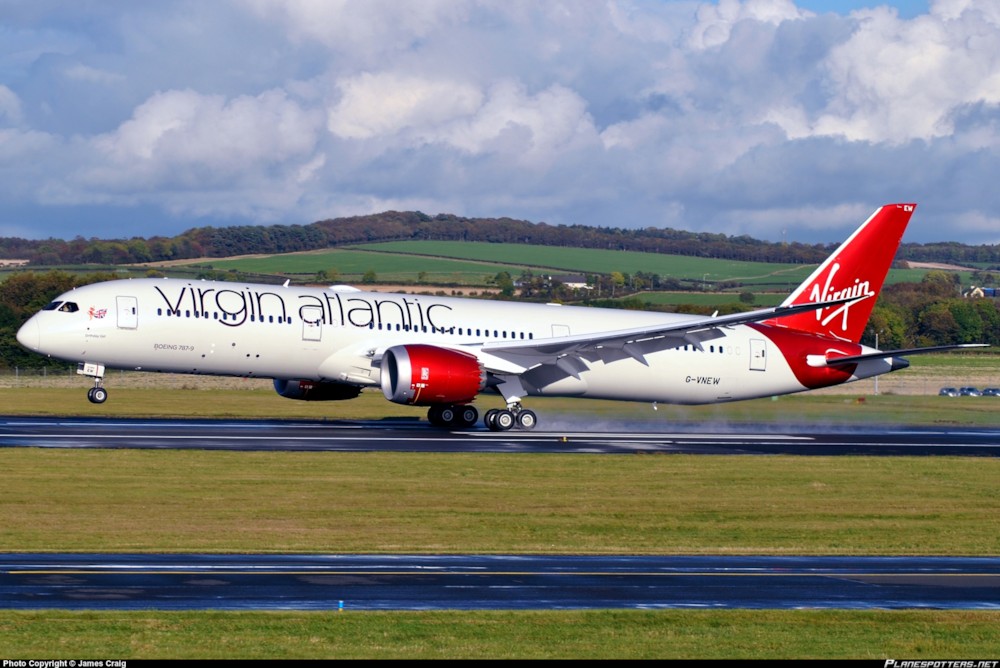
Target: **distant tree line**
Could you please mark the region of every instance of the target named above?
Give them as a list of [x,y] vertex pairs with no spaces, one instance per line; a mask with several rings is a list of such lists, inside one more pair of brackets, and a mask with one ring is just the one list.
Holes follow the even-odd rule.
[[[663,228],[628,229],[577,225],[552,225],[505,218],[468,218],[445,214],[431,217],[421,212],[386,212],[377,214],[324,220],[305,225],[240,226],[194,228],[176,236],[111,240],[90,238],[32,240],[0,237],[0,259],[25,259],[35,266],[90,264],[124,264],[250,254],[273,254],[320,249],[358,243],[403,240],[435,240],[497,242],[634,251],[745,261],[818,264],[832,251],[834,245],[766,242],[743,236],[689,232]],[[967,246],[956,243],[902,244],[898,259],[950,263],[980,263],[1000,267],[1000,245]]]
[[1000,303],[996,299],[960,297],[959,275],[943,271],[930,271],[919,283],[907,282],[885,286],[869,321],[865,342],[874,345],[876,332],[881,349],[969,343],[987,343],[993,346],[1000,345]]

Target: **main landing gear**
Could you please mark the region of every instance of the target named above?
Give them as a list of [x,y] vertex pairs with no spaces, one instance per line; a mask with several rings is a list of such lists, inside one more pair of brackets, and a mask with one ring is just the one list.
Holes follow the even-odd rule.
[[496,376],[496,390],[503,398],[506,404],[506,409],[491,409],[485,414],[484,423],[492,431],[505,431],[515,428],[522,430],[533,430],[537,424],[537,417],[534,412],[523,408],[521,404],[521,399],[525,394],[525,389],[519,377],[515,376]]
[[431,424],[438,427],[447,428],[468,428],[475,424],[479,416],[479,412],[474,406],[468,405],[432,405],[428,411],[428,419]]
[[491,409],[485,414],[484,423],[490,431],[506,431],[516,427],[522,430],[533,430],[537,424],[537,416],[533,411],[522,408],[520,402],[516,402],[503,409]]
[[[521,408],[520,403],[514,403],[506,409],[491,409],[484,415],[484,424],[492,431],[505,431],[515,428],[522,430],[533,430],[537,423],[537,416],[533,411]],[[434,426],[447,429],[468,428],[474,425],[478,419],[479,413],[475,407],[470,405],[433,405],[428,411],[428,421]]]

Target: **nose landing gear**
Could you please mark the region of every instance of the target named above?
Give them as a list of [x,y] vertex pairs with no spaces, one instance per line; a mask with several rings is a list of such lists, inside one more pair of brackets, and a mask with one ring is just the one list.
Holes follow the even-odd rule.
[[103,387],[97,386],[88,390],[88,400],[93,403],[98,404],[104,403],[107,399],[108,393]]
[[108,392],[103,386],[105,367],[103,364],[89,363],[79,363],[77,369],[78,374],[94,378],[94,387],[88,390],[87,396],[89,401],[96,404],[102,404],[107,400]]

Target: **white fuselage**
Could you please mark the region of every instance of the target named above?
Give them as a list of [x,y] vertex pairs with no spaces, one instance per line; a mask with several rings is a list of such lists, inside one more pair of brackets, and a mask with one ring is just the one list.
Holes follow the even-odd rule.
[[[523,371],[502,360],[492,360],[478,349],[485,343],[501,341],[524,342],[687,320],[698,316],[359,291],[346,288],[311,288],[170,279],[135,279],[94,284],[69,291],[53,302],[73,303],[74,307],[41,311],[27,322],[17,336],[26,347],[57,358],[135,370],[337,382],[376,387],[380,381],[379,360],[383,351],[394,345],[426,344],[473,353],[492,367],[515,375]],[[738,325],[720,330],[718,337],[700,346],[683,345],[651,353],[643,360],[627,358],[608,363],[592,362],[574,375],[564,375],[550,383],[526,384],[526,394],[696,404],[769,396],[810,389],[797,376],[787,356],[806,354],[780,350],[765,326]],[[836,383],[888,372],[891,365],[883,359],[863,363]]]

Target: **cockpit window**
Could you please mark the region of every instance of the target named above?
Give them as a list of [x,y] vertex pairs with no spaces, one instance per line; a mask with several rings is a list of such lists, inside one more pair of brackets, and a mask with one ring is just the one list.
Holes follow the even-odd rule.
[[77,304],[73,302],[53,301],[44,307],[42,310],[49,311],[57,310],[61,312],[67,312],[69,313],[76,312],[80,309]]

